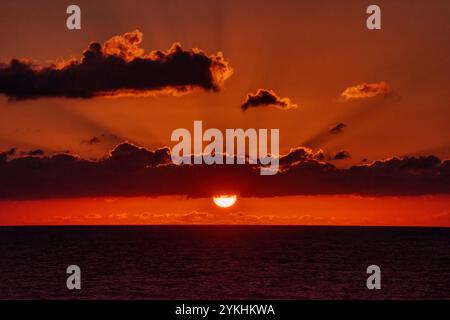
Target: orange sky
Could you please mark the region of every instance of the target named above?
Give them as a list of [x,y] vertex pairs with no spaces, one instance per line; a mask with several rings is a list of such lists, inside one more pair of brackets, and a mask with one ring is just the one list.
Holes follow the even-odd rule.
[[381,226],[443,226],[450,227],[450,196],[395,197],[382,197],[376,198],[349,196],[296,196],[265,198],[239,198],[234,206],[226,209],[217,207],[210,198],[190,199],[183,197],[164,197],[155,198],[133,197],[88,198],[28,201],[0,201],[0,225],[100,225],[121,224],[126,225],[147,224],[236,224],[279,225],[358,225]]
[[[179,97],[167,96],[79,99],[52,98],[11,102],[0,94],[0,151],[16,147],[19,153],[41,148],[50,154],[67,150],[89,159],[102,157],[121,141],[127,140],[144,147],[174,146],[169,137],[175,128],[192,128],[193,120],[202,120],[205,128],[280,128],[280,153],[286,153],[290,148],[304,145],[330,154],[347,149],[352,158],[334,164],[343,167],[361,163],[362,159],[376,160],[396,156],[436,155],[442,159],[450,159],[449,92],[450,48],[449,1],[377,1],[382,10],[382,31],[368,31],[365,26],[367,2],[361,1],[211,1],[207,0],[185,1],[76,1],[82,10],[82,31],[68,31],[65,27],[67,1],[23,1],[3,1],[1,13],[2,46],[0,61],[6,62],[13,58],[29,58],[39,64],[47,64],[58,59],[78,58],[91,41],[103,42],[115,35],[139,29],[144,35],[142,46],[146,51],[168,49],[175,42],[180,42],[185,49],[200,48],[208,54],[222,52],[235,71],[220,92],[197,92]],[[347,196],[316,196],[257,199],[240,199],[232,210],[224,212],[212,206],[211,199],[157,198],[82,199],[30,201],[0,201],[0,225],[18,224],[207,223],[422,225],[449,226],[449,196],[386,198],[358,198]],[[260,88],[272,89],[282,97],[288,97],[300,108],[284,111],[273,108],[242,111],[240,107],[247,94]],[[339,95],[348,87],[364,83],[386,82],[393,91],[390,97],[344,102]],[[341,134],[319,139],[335,124],[345,122],[346,130]],[[81,143],[93,137],[101,137],[101,143],[94,145]],[[151,213],[142,219],[144,212]]]
[[[15,57],[28,57],[41,64],[57,59],[79,57],[90,41],[104,42],[111,37],[137,28],[144,33],[143,48],[147,51],[156,49],[165,50],[178,40],[185,48],[198,47],[208,53],[222,51],[235,71],[220,94],[200,92],[177,99],[170,96],[135,98],[81,100],[43,99],[9,104],[4,96],[0,97],[0,149],[17,147],[25,151],[38,148],[53,152],[67,149],[85,156],[102,157],[120,139],[128,139],[140,145],[152,148],[170,144],[170,134],[174,128],[191,128],[193,120],[202,119],[207,127],[227,128],[244,127],[281,128],[281,151],[285,152],[294,146],[301,145],[338,122],[345,122],[351,130],[313,146],[331,153],[344,149],[351,151],[352,159],[344,164],[359,163],[362,158],[380,159],[395,155],[435,154],[443,158],[450,157],[450,145],[448,72],[450,68],[448,15],[450,11],[449,1],[381,1],[383,30],[371,32],[365,28],[366,3],[359,1],[340,3],[333,1],[166,1],[106,1],[102,4],[80,1],[83,22],[81,31],[68,31],[65,27],[65,2],[46,1],[37,3],[22,1],[5,1],[2,5],[0,28],[3,32],[0,62]],[[254,92],[259,88],[274,89],[280,96],[289,98],[301,108],[285,112],[270,108],[261,112],[250,110],[244,113],[239,107],[248,92]],[[397,98],[387,101],[362,101],[344,104],[337,98],[346,87],[362,83],[384,81],[391,86]],[[116,136],[93,148],[79,143],[83,140],[102,135]]]

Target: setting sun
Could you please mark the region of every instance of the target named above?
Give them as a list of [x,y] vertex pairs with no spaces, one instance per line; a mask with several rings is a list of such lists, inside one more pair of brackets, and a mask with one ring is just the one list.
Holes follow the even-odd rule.
[[219,195],[221,196],[217,196],[213,197],[213,200],[216,205],[223,208],[227,208],[232,206],[236,203],[237,197],[237,195]]

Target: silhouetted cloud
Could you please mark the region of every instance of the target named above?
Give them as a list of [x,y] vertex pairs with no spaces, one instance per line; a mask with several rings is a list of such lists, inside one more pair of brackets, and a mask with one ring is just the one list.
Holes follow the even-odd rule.
[[283,110],[293,109],[299,107],[295,104],[293,104],[289,98],[281,98],[272,90],[262,89],[258,89],[256,94],[249,93],[241,107],[244,111],[249,108],[262,107],[273,106]]
[[329,133],[333,134],[337,134],[341,133],[346,126],[344,123],[338,123],[338,124],[330,128]]
[[159,165],[171,163],[170,149],[167,147],[151,151],[145,148],[134,146],[136,145],[126,142],[124,142],[115,147],[111,152],[108,158],[102,162],[107,166],[121,171],[139,169],[149,167],[153,167]]
[[8,158],[0,155],[0,199],[35,199],[92,196],[140,196],[185,195],[192,197],[207,197],[217,194],[238,194],[242,196],[265,197],[292,195],[345,194],[355,194],[363,196],[393,196],[450,193],[450,160],[442,161],[434,156],[420,157],[393,158],[339,170],[332,164],[316,158],[321,158],[320,153],[297,147],[280,159],[283,164],[279,173],[272,176],[261,176],[257,165],[177,165],[171,164],[169,148],[163,148],[152,151],[129,143],[122,143],[112,150],[108,156],[98,161],[89,161],[73,155],[61,154],[51,156]]
[[196,88],[200,88],[210,91],[216,91],[220,89],[224,82],[232,73],[232,69],[221,53],[208,55],[198,49],[183,50],[180,44],[174,43],[168,51],[153,51],[146,55],[143,49],[139,47],[143,36],[141,32],[137,30],[120,36],[116,36],[107,41],[102,45],[96,42],[90,44],[80,60],[71,60],[46,67],[33,65],[30,61],[14,59],[9,64],[0,64],[0,92],[12,99],[30,99],[44,97],[90,98],[96,96],[115,96],[123,94],[152,94],[156,92],[179,94],[188,92]]
[[10,148],[9,150],[2,152],[0,152],[0,166],[6,163],[6,162],[8,158],[16,153],[16,148]]
[[391,90],[385,82],[380,82],[378,83],[365,83],[353,86],[345,89],[341,94],[341,98],[345,100],[361,99],[370,98],[381,95],[382,96],[386,96],[391,93]]
[[93,137],[87,140],[83,140],[82,139],[81,144],[85,144],[90,145],[99,144],[101,141],[99,137]]
[[282,167],[294,165],[300,162],[303,162],[309,160],[316,160],[321,161],[325,159],[325,156],[322,150],[319,150],[315,152],[311,149],[306,147],[297,147],[291,149],[288,154],[281,156],[279,162],[280,166]]
[[8,150],[1,153],[4,154],[6,156],[12,156],[16,154],[17,149],[15,148],[11,148]]
[[350,153],[346,151],[338,151],[338,152],[334,154],[334,155],[330,157],[330,160],[343,160],[350,159],[351,157]]
[[124,139],[112,133],[102,133],[102,134],[94,136],[88,139],[85,139],[81,140],[80,144],[85,145],[91,146],[100,144],[100,143],[108,145],[115,145],[119,143],[121,141]]
[[6,162],[7,158],[14,155],[16,152],[16,148],[10,148],[9,150],[2,152],[0,152],[0,165],[5,162]]
[[45,151],[41,149],[34,149],[36,150],[32,150],[27,152],[22,153],[30,156],[41,156],[45,154]]

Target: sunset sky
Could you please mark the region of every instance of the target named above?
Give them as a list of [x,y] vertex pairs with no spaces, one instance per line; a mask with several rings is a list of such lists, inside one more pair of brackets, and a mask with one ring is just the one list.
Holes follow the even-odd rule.
[[[69,31],[65,26],[67,1],[2,1],[0,16],[1,43],[0,58],[0,225],[29,224],[268,224],[421,225],[450,226],[450,161],[450,98],[449,82],[450,56],[450,1],[377,1],[382,11],[382,30],[367,30],[366,23],[368,1],[222,1],[218,0],[168,1],[88,1],[80,0],[82,29]],[[175,168],[166,160],[174,144],[169,137],[176,128],[192,128],[194,120],[202,120],[205,128],[279,128],[281,161],[285,172],[263,180],[244,168],[213,167]],[[214,206],[210,196],[221,193],[238,194],[236,206],[225,209]],[[118,91],[113,72],[128,72]],[[73,84],[77,76],[91,80]],[[113,51],[125,44],[128,52]],[[142,61],[143,68],[135,67],[135,59]],[[111,70],[112,77],[104,77],[104,70]],[[55,153],[76,156],[63,158]],[[103,45],[88,47],[93,41]],[[60,72],[57,81],[51,75]]]

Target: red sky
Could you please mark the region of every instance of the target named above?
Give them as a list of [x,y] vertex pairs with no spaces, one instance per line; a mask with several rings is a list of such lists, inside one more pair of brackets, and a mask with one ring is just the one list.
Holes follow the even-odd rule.
[[[26,58],[38,65],[48,65],[53,61],[72,58],[81,59],[82,54],[92,40],[103,43],[114,36],[139,29],[143,34],[141,46],[147,53],[153,50],[168,50],[174,42],[182,43],[183,49],[200,48],[207,56],[221,52],[234,71],[218,92],[200,90],[180,96],[162,94],[140,97],[71,99],[59,97],[10,101],[6,95],[0,95],[0,151],[16,148],[14,158],[33,150],[43,150],[45,155],[69,151],[84,158],[97,160],[105,156],[118,144],[126,140],[150,150],[173,145],[169,138],[175,128],[192,128],[193,120],[202,120],[208,128],[280,128],[280,152],[285,155],[293,147],[306,146],[315,151],[322,149],[328,156],[344,150],[352,156],[348,159],[330,162],[339,169],[394,157],[434,155],[443,160],[450,158],[449,100],[450,32],[448,21],[450,6],[449,1],[378,1],[382,11],[382,30],[370,31],[365,26],[367,3],[359,1],[205,1],[192,1],[77,1],[82,11],[82,31],[68,31],[65,26],[66,1],[3,1],[0,22],[2,37],[1,62],[7,63],[13,58]],[[56,224],[141,223],[137,215],[157,209],[157,218],[146,219],[147,223],[188,223],[183,215],[209,223],[422,225],[449,225],[449,195],[387,197],[378,199],[343,196],[240,198],[234,210],[242,215],[223,213],[210,206],[210,198],[191,200],[183,198],[122,198],[114,202],[88,198],[29,201],[0,200],[0,224]],[[295,109],[253,108],[243,111],[240,107],[248,94],[262,88],[273,90],[281,98],[286,97],[299,106]],[[388,85],[389,93],[367,98],[346,100],[340,96],[346,89],[366,83]],[[339,134],[329,134],[329,129],[340,123],[346,124]],[[178,206],[181,217],[163,216],[174,212],[173,206]],[[99,220],[86,218],[90,213],[102,215]],[[83,217],[80,221],[56,217]],[[85,143],[94,137],[98,138],[98,143]],[[113,215],[127,213],[126,220]],[[191,216],[192,212],[209,214]],[[221,181],[213,181],[212,185],[220,185]]]

